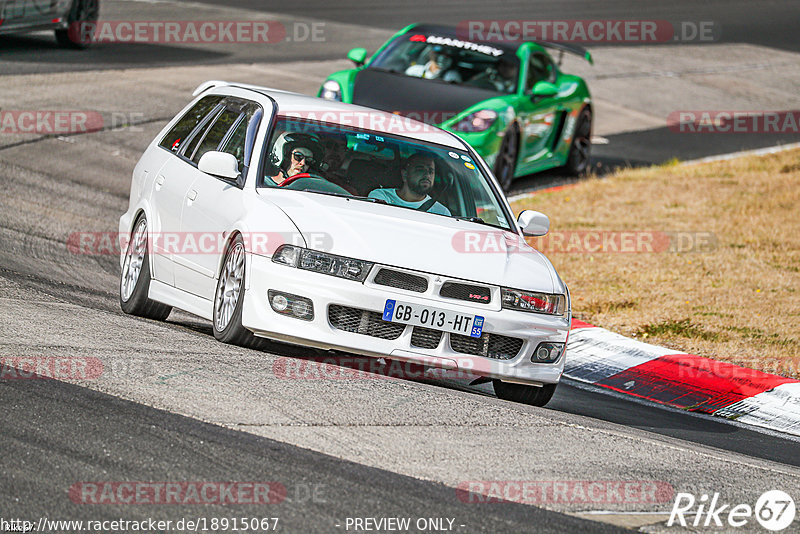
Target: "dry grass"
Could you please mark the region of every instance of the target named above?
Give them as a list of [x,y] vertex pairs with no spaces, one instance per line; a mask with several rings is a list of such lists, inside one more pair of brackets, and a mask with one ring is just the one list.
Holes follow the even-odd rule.
[[[535,209],[550,215],[552,234],[549,242],[538,242],[571,289],[574,317],[658,345],[800,379],[800,163],[800,149],[772,155],[688,166],[674,165],[622,171],[603,179],[590,179],[570,188],[542,194],[514,203],[514,210]],[[626,231],[685,232],[684,236],[712,236],[711,247],[689,252],[576,252],[578,246],[553,247],[559,232]],[[561,234],[565,244],[577,234]],[[663,243],[657,233],[654,243]]]

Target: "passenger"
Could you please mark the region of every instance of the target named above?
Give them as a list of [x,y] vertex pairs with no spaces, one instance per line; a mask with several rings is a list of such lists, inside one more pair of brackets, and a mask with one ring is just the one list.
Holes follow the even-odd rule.
[[319,140],[315,135],[286,132],[279,137],[273,146],[270,156],[270,162],[278,169],[278,173],[270,178],[274,183],[279,185],[289,178],[298,174],[308,172],[316,167],[322,156],[323,152]]
[[416,153],[408,157],[404,163],[401,173],[403,183],[400,189],[391,188],[375,189],[369,193],[368,197],[383,200],[390,204],[450,216],[451,214],[447,207],[430,197],[428,193],[432,190],[435,179],[435,164],[432,155]]
[[443,47],[438,45],[431,48],[429,55],[429,61],[423,65],[421,64],[411,65],[406,69],[405,74],[409,76],[419,77],[429,79],[441,79],[447,82],[458,83],[462,83],[462,78],[458,71],[453,68],[454,61],[449,52]]
[[347,137],[343,134],[332,133],[323,136],[321,143],[324,149],[323,168],[329,174],[336,176],[344,176],[345,172],[345,166],[347,154]]

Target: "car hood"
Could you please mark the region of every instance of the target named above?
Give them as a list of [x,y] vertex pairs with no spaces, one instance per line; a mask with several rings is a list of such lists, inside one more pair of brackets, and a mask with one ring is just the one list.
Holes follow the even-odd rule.
[[338,255],[356,258],[381,264],[518,289],[555,293],[565,293],[565,288],[548,259],[525,243],[517,234],[474,223],[392,206],[319,194],[300,192],[260,190],[260,194],[279,207],[294,223],[301,233],[308,247]]
[[367,68],[360,71],[355,77],[352,103],[390,112],[394,112],[431,124],[438,124],[446,121],[479,102],[499,96],[496,92],[473,87],[407,76],[399,73]]

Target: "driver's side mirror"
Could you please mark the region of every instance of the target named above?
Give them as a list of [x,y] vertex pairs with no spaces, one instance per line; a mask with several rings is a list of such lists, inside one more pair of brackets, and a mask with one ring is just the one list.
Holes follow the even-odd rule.
[[365,63],[367,54],[367,49],[361,47],[357,48],[354,48],[349,51],[346,57],[353,62],[357,67],[361,67]]
[[517,221],[524,235],[538,237],[546,235],[549,231],[550,222],[548,216],[540,212],[532,210],[524,210],[519,215]]
[[557,95],[559,91],[557,86],[552,83],[545,81],[538,81],[534,86],[531,93],[532,97],[537,98],[553,97],[553,96]]
[[238,161],[234,155],[223,152],[215,151],[210,151],[203,154],[198,163],[198,169],[203,172],[221,178],[231,180],[237,180],[240,174]]

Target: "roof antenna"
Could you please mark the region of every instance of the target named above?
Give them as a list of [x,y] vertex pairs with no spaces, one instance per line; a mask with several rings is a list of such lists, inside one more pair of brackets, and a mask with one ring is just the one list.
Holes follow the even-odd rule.
[[561,50],[559,50],[559,54],[557,64],[557,65],[560,69],[563,59],[564,53],[563,49]]

